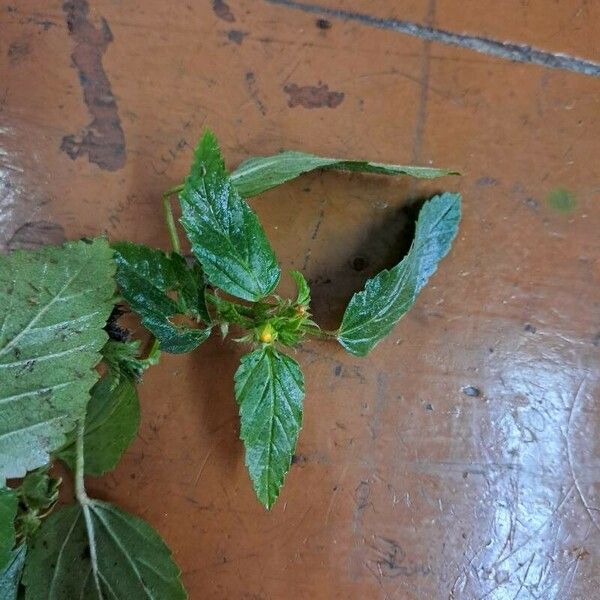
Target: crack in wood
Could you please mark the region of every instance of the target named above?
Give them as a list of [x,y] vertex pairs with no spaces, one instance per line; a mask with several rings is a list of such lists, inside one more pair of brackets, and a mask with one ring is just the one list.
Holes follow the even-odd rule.
[[600,63],[563,53],[545,51],[526,44],[507,41],[503,42],[488,37],[457,33],[409,21],[376,17],[368,14],[290,0],[266,0],[268,3],[323,16],[356,22],[379,29],[390,30],[426,40],[464,48],[480,53],[515,62],[534,64],[548,68],[563,70],[594,77],[600,77]]

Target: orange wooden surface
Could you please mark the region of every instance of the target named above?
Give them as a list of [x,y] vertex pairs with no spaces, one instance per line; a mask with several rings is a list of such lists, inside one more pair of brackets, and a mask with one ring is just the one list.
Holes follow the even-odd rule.
[[[168,247],[159,204],[160,193],[183,178],[195,143],[206,125],[215,130],[231,167],[247,156],[292,147],[329,155],[454,167],[464,175],[429,183],[336,173],[312,174],[252,201],[285,269],[302,268],[312,282],[316,321],[335,328],[348,299],[372,273],[395,262],[406,248],[407,204],[441,189],[461,191],[465,213],[456,245],[411,312],[367,359],[352,358],[334,343],[308,342],[296,355],[306,375],[305,419],[295,462],[278,503],[269,514],[256,502],[244,466],[232,380],[243,347],[214,337],[189,356],[167,356],[148,373],[141,388],[144,424],[116,472],[89,484],[94,493],[146,518],[163,534],[173,550],[192,600],[475,599],[598,599],[600,563],[600,414],[598,403],[600,329],[599,256],[600,246],[600,78],[512,62],[374,27],[259,1],[184,2],[88,0],[82,1],[1,0],[0,5],[0,244],[3,249],[100,234]],[[326,0],[322,6],[435,25],[448,30],[525,43],[600,61],[599,3],[578,1]]]

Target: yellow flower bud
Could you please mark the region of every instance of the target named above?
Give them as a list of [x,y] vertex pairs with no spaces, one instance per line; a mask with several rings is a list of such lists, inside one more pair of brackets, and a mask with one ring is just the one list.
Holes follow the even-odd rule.
[[273,328],[270,323],[266,323],[259,331],[259,335],[258,335],[260,342],[268,344],[272,343],[275,339],[277,334]]

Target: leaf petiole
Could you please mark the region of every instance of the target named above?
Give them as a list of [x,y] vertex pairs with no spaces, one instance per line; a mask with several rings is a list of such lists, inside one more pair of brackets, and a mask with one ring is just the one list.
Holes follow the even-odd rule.
[[153,334],[147,344],[148,350],[145,357],[141,361],[149,365],[158,363],[158,358],[160,350],[160,343],[158,339],[157,339]]
[[84,476],[84,442],[85,422],[82,418],[77,425],[77,432],[75,444],[75,450],[76,454],[75,459],[75,470],[74,475],[75,495],[79,503],[83,506],[85,506],[89,500],[85,489]]
[[177,252],[179,255],[181,252],[181,247],[176,228],[172,207],[170,200],[170,196],[177,192],[177,188],[173,188],[163,194],[162,199],[165,220],[168,231],[173,251]]
[[170,196],[178,194],[184,189],[184,185],[183,183],[178,185],[171,188],[164,193],[163,196]]
[[84,444],[85,424],[85,420],[79,420],[77,427],[75,469],[75,492],[76,498],[81,506],[89,542],[89,552],[93,575],[96,588],[100,594],[102,589],[100,583],[98,573],[98,564],[94,528],[90,511],[90,506],[91,502],[85,490],[84,467]]
[[311,325],[306,325],[302,327],[303,331],[308,334],[321,339],[328,339],[337,338],[338,334],[337,331],[332,331],[324,330],[317,326]]

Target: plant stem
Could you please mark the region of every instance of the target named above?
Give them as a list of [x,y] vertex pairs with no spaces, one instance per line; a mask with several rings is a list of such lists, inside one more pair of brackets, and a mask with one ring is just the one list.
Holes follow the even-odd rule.
[[78,501],[84,507],[89,501],[85,488],[84,477],[84,433],[85,423],[83,418],[78,424],[77,429],[76,444],[75,448],[76,452],[75,463],[75,471],[74,475],[75,479],[75,494]]
[[78,424],[77,430],[76,445],[75,480],[75,492],[76,498],[81,506],[84,518],[89,545],[90,560],[96,588],[101,595],[102,592],[98,572],[97,550],[96,548],[94,527],[91,514],[91,507],[92,503],[87,495],[85,488],[84,473],[84,440],[85,422],[83,418]]
[[179,238],[177,232],[171,204],[170,200],[170,196],[174,193],[176,188],[171,189],[163,194],[162,199],[165,219],[173,251],[180,253],[181,249]]
[[308,334],[316,337],[322,339],[331,339],[337,337],[337,331],[330,331],[324,330],[315,326],[307,325],[302,328],[304,332]]
[[149,349],[145,354],[145,358],[142,360],[146,360],[153,355],[158,348],[159,346],[159,340],[154,336],[152,336],[148,343],[148,347]]
[[184,184],[180,184],[178,185],[173,187],[166,191],[163,195],[164,196],[169,196],[173,195],[178,194],[184,189]]

